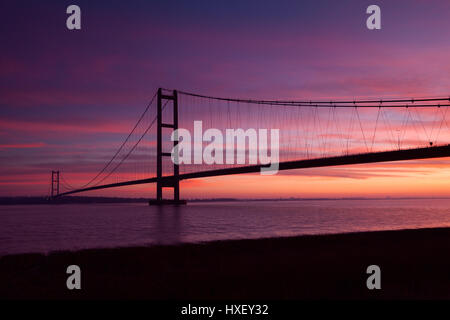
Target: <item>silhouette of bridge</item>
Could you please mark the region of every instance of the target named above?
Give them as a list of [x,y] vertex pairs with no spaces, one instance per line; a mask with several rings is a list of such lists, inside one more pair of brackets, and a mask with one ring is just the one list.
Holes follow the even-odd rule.
[[[113,156],[89,182],[75,189],[58,171],[52,171],[51,189],[53,197],[104,189],[143,184],[156,183],[156,200],[151,200],[150,204],[185,204],[180,198],[180,181],[190,179],[258,172],[269,165],[260,163],[248,165],[215,164],[211,165],[177,165],[170,160],[171,154],[163,149],[165,143],[175,147],[179,142],[168,140],[167,130],[178,130],[181,120],[185,123],[180,128],[192,128],[193,120],[202,120],[210,128],[280,128],[280,149],[279,170],[286,170],[345,165],[436,158],[450,156],[450,129],[446,118],[450,97],[341,100],[273,100],[222,98],[159,88],[132,130]],[[132,164],[137,178],[137,168],[143,168],[140,179],[129,179],[130,170],[115,181],[107,183],[128,161]],[[173,189],[173,199],[163,199],[164,188]],[[60,183],[64,191],[60,193]],[[156,172],[152,177],[150,171]]]

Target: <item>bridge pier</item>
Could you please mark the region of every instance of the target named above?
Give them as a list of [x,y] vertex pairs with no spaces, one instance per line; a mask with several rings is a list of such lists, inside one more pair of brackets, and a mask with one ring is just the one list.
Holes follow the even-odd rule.
[[[179,195],[179,165],[173,162],[173,175],[171,181],[166,182],[162,179],[163,175],[162,170],[162,165],[163,157],[171,158],[171,152],[163,152],[162,147],[162,128],[172,128],[174,131],[178,129],[178,95],[176,90],[173,90],[172,95],[162,94],[162,88],[159,88],[157,94],[157,175],[156,200],[149,200],[149,205],[182,205],[186,204],[186,200],[180,200]],[[169,124],[162,121],[162,111],[163,100],[172,101],[173,113],[173,123]],[[163,188],[173,188],[173,199],[163,199]],[[178,141],[173,141],[173,148],[178,144]]]
[[186,205],[188,201],[184,200],[165,199],[157,200],[151,200],[153,199],[149,200],[149,205],[153,206],[170,205]]

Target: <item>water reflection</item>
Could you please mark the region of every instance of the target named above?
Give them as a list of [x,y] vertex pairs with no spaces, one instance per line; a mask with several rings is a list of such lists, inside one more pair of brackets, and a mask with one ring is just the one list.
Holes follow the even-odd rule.
[[149,206],[145,204],[122,204],[58,205],[0,206],[0,254],[31,252],[45,252],[57,250],[74,250],[84,248],[150,245],[155,243],[166,244],[233,239],[271,237],[360,231],[450,226],[450,199],[403,199],[405,200],[325,200],[303,201],[257,201],[210,203],[191,203],[185,206]]
[[151,224],[155,225],[154,235],[155,243],[162,244],[172,244],[181,242],[181,232],[182,227],[180,215],[181,215],[181,211],[179,206],[173,206],[156,206],[156,214],[152,215],[154,223]]

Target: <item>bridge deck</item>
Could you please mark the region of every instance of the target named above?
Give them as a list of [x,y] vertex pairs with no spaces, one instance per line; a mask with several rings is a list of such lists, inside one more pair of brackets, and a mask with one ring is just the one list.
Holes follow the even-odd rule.
[[[399,161],[421,159],[431,158],[450,157],[450,145],[410,149],[359,154],[302,160],[279,162],[279,170],[286,170],[306,168],[346,165],[382,162]],[[198,178],[228,175],[250,173],[260,172],[262,167],[269,167],[266,165],[250,165],[248,166],[203,171],[191,173],[179,174],[179,180],[184,180]],[[97,186],[74,190],[59,194],[59,196],[66,195],[88,191],[117,187],[134,185],[152,183],[156,183],[159,179],[155,177],[151,178],[136,180]],[[174,175],[161,177],[161,181],[168,182],[174,179]]]

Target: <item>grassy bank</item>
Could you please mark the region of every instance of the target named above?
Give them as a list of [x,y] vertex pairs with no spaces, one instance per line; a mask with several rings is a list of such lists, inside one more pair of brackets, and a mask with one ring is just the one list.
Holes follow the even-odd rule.
[[[145,299],[450,299],[450,228],[411,230],[358,233],[337,235],[309,236],[252,240],[221,241],[202,244],[186,244],[174,246],[159,246],[85,250],[74,252],[57,252],[47,255],[33,254],[13,255],[0,258],[0,298],[65,299],[100,299],[111,298],[130,299],[134,298]],[[80,265],[82,273],[82,290],[66,290],[66,267],[72,264]],[[373,264],[380,265],[382,290],[367,290],[366,285],[366,267]]]

